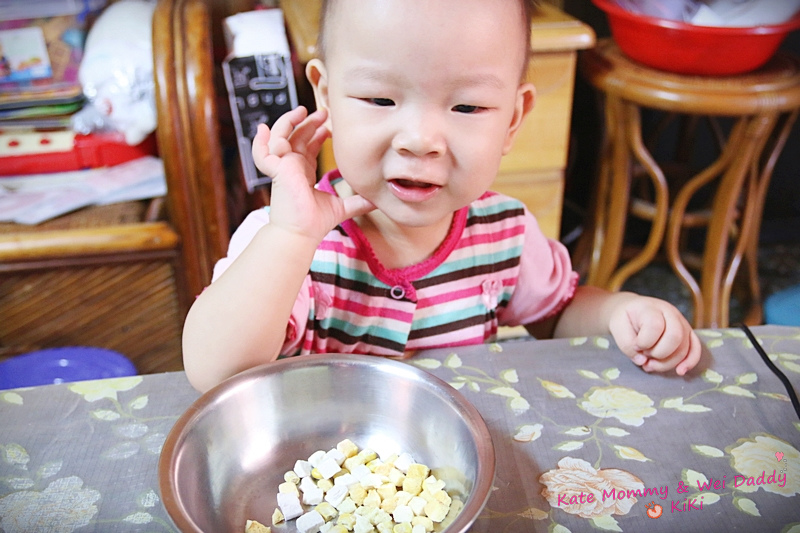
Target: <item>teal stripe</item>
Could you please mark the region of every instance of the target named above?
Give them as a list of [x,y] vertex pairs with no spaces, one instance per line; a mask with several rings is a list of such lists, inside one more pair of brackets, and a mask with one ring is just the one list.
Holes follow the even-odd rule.
[[462,270],[470,267],[498,263],[511,258],[521,256],[523,246],[520,245],[502,250],[497,250],[491,253],[470,256],[457,260],[450,260],[446,261],[424,278],[446,274],[456,271]]
[[[492,198],[482,201],[477,205],[470,206],[469,215],[480,216],[493,215],[504,211],[517,209],[521,208],[523,204],[518,200],[506,197],[499,202],[500,198],[496,197],[492,197]],[[495,203],[488,203],[490,202],[497,202]]]
[[324,319],[321,323],[323,329],[336,329],[344,332],[349,335],[356,337],[362,336],[368,333],[375,337],[380,337],[404,345],[407,341],[407,332],[394,330],[372,324],[365,326],[358,326],[349,322],[333,317]]
[[[438,314],[414,320],[412,328],[416,329],[434,327],[464,319],[465,317],[484,316],[488,310],[481,302],[465,309],[459,308],[446,313]],[[509,301],[510,295],[504,292],[498,300],[498,305],[503,305]]]
[[[389,286],[373,276],[371,272],[367,270],[361,270],[353,268],[349,268],[343,265],[338,263],[318,260],[314,260],[312,266],[312,271],[318,272],[324,274],[336,275],[345,279],[362,283],[375,287],[382,288],[388,288]],[[343,254],[337,254],[338,257]]]

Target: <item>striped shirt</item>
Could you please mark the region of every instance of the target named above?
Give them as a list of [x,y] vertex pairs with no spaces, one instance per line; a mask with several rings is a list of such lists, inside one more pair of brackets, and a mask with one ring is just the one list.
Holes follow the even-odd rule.
[[[573,297],[578,275],[572,271],[568,253],[561,243],[544,238],[534,218],[520,201],[488,191],[479,199],[455,213],[449,233],[433,255],[421,263],[400,269],[384,268],[354,221],[348,220],[330,232],[317,249],[310,269],[293,308],[282,353],[286,355],[331,352],[399,356],[409,351],[482,343],[493,340],[499,325],[525,325],[545,319],[560,311]],[[244,248],[260,227],[268,222],[268,207],[250,214],[233,236],[228,255],[215,267],[215,280]],[[334,194],[331,180],[341,179],[335,171],[324,178],[317,187]]]

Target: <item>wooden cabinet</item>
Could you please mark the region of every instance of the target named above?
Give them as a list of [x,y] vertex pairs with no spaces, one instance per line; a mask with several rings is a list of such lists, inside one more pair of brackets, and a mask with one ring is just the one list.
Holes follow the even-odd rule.
[[[537,87],[537,99],[535,108],[526,120],[511,152],[505,156],[493,189],[522,200],[536,216],[545,234],[554,238],[559,238],[564,186],[564,180],[569,144],[572,103],[576,63],[578,50],[593,47],[596,37],[590,27],[548,4],[542,4],[533,22],[532,35],[533,54],[528,73],[529,78]],[[290,37],[302,66],[314,56],[321,0],[282,0],[281,5],[285,16]],[[321,156],[320,166],[323,171],[336,166],[328,142]]]

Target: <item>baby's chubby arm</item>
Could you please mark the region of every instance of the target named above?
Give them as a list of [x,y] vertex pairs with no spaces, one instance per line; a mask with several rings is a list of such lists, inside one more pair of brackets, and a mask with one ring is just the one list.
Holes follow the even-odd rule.
[[699,339],[684,316],[671,304],[663,300],[627,292],[613,293],[592,287],[582,286],[576,292],[575,297],[563,312],[555,326],[554,336],[561,337],[611,333],[620,349],[647,372],[675,370],[678,375],[684,375],[699,362],[702,347]]
[[329,135],[325,111],[307,115],[305,108],[296,108],[278,119],[271,130],[265,125],[260,126],[253,144],[253,154],[256,165],[264,174],[273,177],[269,223],[262,227],[228,269],[195,300],[186,319],[183,334],[184,367],[191,384],[200,391],[207,390],[228,377],[253,366],[276,359],[283,344],[291,311],[318,245],[327,233],[343,220],[373,210],[373,205],[358,196],[343,199],[315,189],[316,158],[323,142]]

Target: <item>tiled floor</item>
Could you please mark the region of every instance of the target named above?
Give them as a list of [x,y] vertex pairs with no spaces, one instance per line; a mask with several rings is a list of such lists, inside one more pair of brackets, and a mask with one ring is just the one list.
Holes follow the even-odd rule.
[[[763,298],[783,289],[800,284],[800,242],[796,243],[773,243],[761,245],[759,253],[759,276]],[[648,267],[634,276],[625,284],[624,288],[642,294],[659,297],[670,301],[688,316],[692,315],[689,291],[666,264],[656,264]],[[743,311],[737,300],[731,301],[731,325],[742,321]]]

